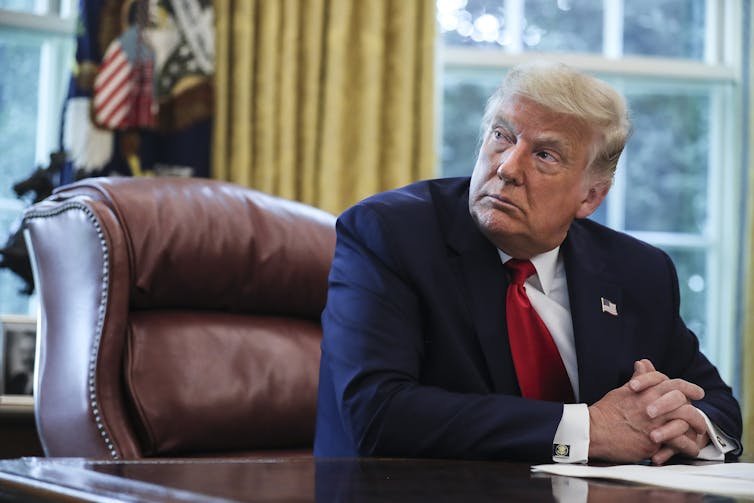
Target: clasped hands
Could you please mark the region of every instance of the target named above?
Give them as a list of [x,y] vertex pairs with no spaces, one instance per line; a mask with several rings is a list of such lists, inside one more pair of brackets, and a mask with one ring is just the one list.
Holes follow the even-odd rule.
[[704,417],[690,402],[704,398],[704,389],[683,379],[671,379],[656,370],[650,360],[644,359],[634,363],[634,374],[626,384],[609,392],[589,408],[590,424],[589,458],[609,461],[636,463],[648,458],[656,465],[665,464],[674,454],[682,454],[694,458],[709,441]]

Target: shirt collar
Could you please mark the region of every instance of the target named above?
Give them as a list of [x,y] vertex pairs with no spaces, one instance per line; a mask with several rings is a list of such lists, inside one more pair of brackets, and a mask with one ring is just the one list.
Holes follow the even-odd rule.
[[[536,270],[537,274],[535,279],[538,279],[539,285],[534,285],[540,288],[545,295],[549,295],[555,277],[560,246],[551,250],[535,256],[530,259]],[[513,257],[511,257],[501,250],[497,249],[503,264]]]

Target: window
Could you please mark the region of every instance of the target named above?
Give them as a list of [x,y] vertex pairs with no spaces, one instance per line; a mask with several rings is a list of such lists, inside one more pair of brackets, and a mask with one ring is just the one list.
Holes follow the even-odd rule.
[[672,257],[678,270],[681,292],[681,313],[688,326],[698,335],[705,354],[717,365],[727,383],[738,384],[735,319],[742,188],[744,184],[742,118],[744,48],[742,34],[748,20],[749,1],[734,0],[436,0],[440,45],[438,52],[442,67],[441,101],[442,105],[442,176],[470,175],[479,145],[479,126],[484,105],[508,67],[535,57],[559,60],[590,72],[614,85],[628,98],[635,134],[630,138],[608,198],[592,218],[665,249]]
[[[0,247],[4,247],[8,236],[12,234],[22,211],[30,202],[19,198],[11,188],[15,183],[27,178],[37,166],[48,166],[49,154],[59,147],[60,117],[73,55],[75,22],[72,16],[73,0],[0,0],[0,78],[0,193]],[[0,314],[33,314],[35,309],[34,298],[20,292],[26,284],[8,268],[0,268]]]

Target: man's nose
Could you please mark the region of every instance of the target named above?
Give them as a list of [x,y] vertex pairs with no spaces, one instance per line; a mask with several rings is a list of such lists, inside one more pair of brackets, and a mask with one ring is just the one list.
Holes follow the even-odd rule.
[[521,185],[523,181],[524,164],[526,161],[522,146],[518,145],[513,145],[500,154],[498,161],[499,163],[496,171],[496,175],[505,182],[515,185]]

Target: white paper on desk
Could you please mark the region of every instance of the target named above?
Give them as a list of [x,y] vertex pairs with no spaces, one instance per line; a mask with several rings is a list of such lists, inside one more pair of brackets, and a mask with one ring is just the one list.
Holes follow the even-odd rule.
[[549,464],[532,466],[531,471],[564,476],[620,480],[681,490],[742,497],[754,497],[754,463],[721,463],[701,465],[671,465],[665,466],[623,465],[604,467],[597,467],[569,464]]

